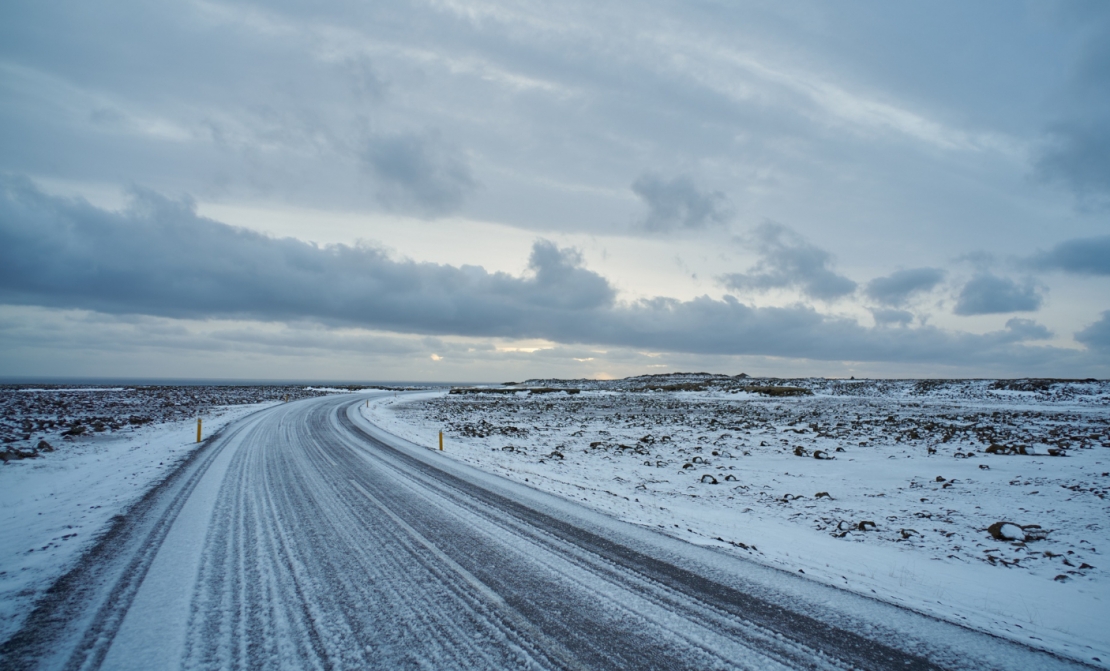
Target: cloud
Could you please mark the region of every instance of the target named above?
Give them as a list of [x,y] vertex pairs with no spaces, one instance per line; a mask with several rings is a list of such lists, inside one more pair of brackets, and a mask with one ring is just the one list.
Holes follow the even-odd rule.
[[348,58],[344,63],[351,80],[352,92],[361,99],[374,103],[380,103],[384,101],[389,88],[389,83],[384,81],[369,59],[364,56]]
[[1104,354],[1110,354],[1110,310],[1101,313],[1101,318],[1075,334],[1075,340],[1083,344],[1088,348]]
[[101,210],[83,201],[46,196],[23,178],[0,179],[0,299],[5,302],[177,317],[237,316],[265,320],[312,319],[412,332],[496,335],[535,332],[567,310],[587,313],[610,304],[615,293],[604,278],[581,267],[578,253],[537,241],[530,261],[533,277],[516,277],[471,266],[458,267],[393,259],[380,249],[363,246],[332,245],[322,247],[289,238],[276,239],[197,216],[189,201],[172,201],[148,191],[135,191],[130,208],[120,213]]
[[24,178],[0,177],[0,304],[88,310],[126,321],[132,315],[200,319],[243,319],[270,323],[311,322],[417,335],[533,338],[570,345],[609,345],[646,350],[721,355],[757,355],[839,361],[876,361],[999,364],[1009,367],[1074,363],[1075,350],[1021,345],[1021,341],[1044,336],[1032,322],[1012,321],[1005,330],[981,335],[947,332],[934,327],[870,329],[851,319],[821,314],[809,306],[753,307],[727,295],[722,301],[705,296],[686,301],[664,297],[621,303],[607,279],[584,267],[580,253],[543,240],[536,241],[524,276],[491,273],[477,266],[455,266],[396,259],[373,247],[340,245],[319,246],[289,238],[277,239],[197,216],[189,200],[173,201],[148,191],[135,191],[130,207],[120,212],[101,210],[84,201],[45,195]]
[[1012,280],[987,273],[982,273],[970,280],[961,290],[954,313],[963,316],[1035,311],[1039,309],[1044,298],[1038,293],[1035,285],[1030,280],[1020,285]]
[[756,308],[728,296],[719,301],[704,296],[688,301],[658,298],[617,307],[582,330],[581,341],[614,342],[650,350],[712,354],[756,354],[770,356],[841,361],[864,361],[961,363],[980,365],[988,361],[1004,361],[1011,367],[1051,361],[1059,363],[1076,355],[1057,348],[1028,346],[1020,343],[1029,335],[1021,330],[1006,329],[981,335],[948,332],[931,326],[904,329],[864,328],[854,320],[824,315],[811,308],[803,306]]
[[725,195],[718,191],[708,192],[700,190],[689,177],[679,176],[669,180],[655,174],[646,174],[639,177],[631,186],[632,190],[648,206],[648,213],[640,223],[641,227],[650,232],[665,232],[677,229],[696,230],[726,223],[731,217],[731,208]]
[[866,292],[867,296],[883,305],[892,306],[901,306],[914,294],[930,290],[942,281],[945,272],[935,268],[916,268],[896,271],[889,276],[872,279],[866,286]]
[[422,133],[404,133],[376,136],[367,142],[360,156],[365,168],[374,180],[375,194],[381,204],[392,209],[411,212],[427,216],[440,216],[457,210],[466,198],[478,186],[465,157],[458,149],[445,142],[437,131]]
[[540,240],[533,245],[528,267],[535,275],[534,286],[531,293],[531,302],[535,305],[563,310],[587,310],[611,304],[616,294],[605,278],[583,268],[581,254],[575,249],[560,249],[552,241]]
[[1046,327],[1038,323],[1033,320],[1020,318],[1010,318],[1005,325],[1006,331],[1012,335],[1015,341],[1047,340],[1053,336],[1053,333]]
[[870,310],[877,325],[893,325],[905,326],[909,324],[913,321],[914,316],[910,311],[884,308]]
[[1030,263],[1033,267],[1044,270],[1058,270],[1083,275],[1110,275],[1110,235],[1068,240],[1060,243],[1047,252],[1034,256]]
[[1038,174],[1047,181],[1065,184],[1084,200],[1094,201],[1110,196],[1110,118],[1094,121],[1074,121],[1058,123],[1050,129],[1047,135],[1047,145],[1036,164]]
[[756,229],[753,236],[755,246],[762,259],[746,274],[729,274],[720,278],[726,287],[741,291],[796,287],[809,297],[825,300],[831,300],[845,296],[855,291],[857,285],[854,281],[831,270],[832,257],[828,252],[817,247],[783,225],[767,221]]

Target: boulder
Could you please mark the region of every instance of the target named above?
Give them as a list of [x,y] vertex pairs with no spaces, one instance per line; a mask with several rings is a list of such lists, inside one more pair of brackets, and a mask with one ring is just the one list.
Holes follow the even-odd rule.
[[1017,541],[1021,541],[1025,540],[1025,533],[1021,526],[1008,522],[1001,521],[990,525],[987,529],[988,533],[997,540]]

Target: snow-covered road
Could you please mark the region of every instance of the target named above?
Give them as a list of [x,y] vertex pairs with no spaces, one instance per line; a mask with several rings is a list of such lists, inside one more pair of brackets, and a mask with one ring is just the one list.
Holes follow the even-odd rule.
[[634,526],[470,467],[383,432],[357,412],[366,395],[316,398],[280,405],[243,419],[215,437],[128,513],[48,595],[17,635],[0,648],[2,668],[147,669],[174,668],[669,668],[1083,668],[1078,664]]

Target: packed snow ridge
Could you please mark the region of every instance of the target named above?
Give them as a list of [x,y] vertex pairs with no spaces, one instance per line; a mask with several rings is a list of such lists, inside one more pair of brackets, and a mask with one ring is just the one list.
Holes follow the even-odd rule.
[[443,430],[446,455],[659,531],[975,627],[1051,649],[1110,660],[1110,575],[1104,554],[1110,546],[1110,383],[1093,380],[871,380],[777,379],[683,373],[609,381],[540,379],[383,400],[363,410],[372,421],[407,439],[432,447]]

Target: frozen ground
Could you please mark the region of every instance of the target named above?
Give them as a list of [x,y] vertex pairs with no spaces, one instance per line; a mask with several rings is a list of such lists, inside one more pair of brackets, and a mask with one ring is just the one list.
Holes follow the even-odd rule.
[[[5,640],[19,627],[37,598],[87,550],[116,514],[125,514],[128,508],[196,448],[196,417],[202,416],[207,437],[232,421],[282,400],[325,395],[302,387],[124,387],[118,388],[0,386],[0,456],[5,457],[0,468],[0,641]],[[44,440],[50,448],[36,449]]]
[[1106,666],[1110,658],[1110,567],[1105,563],[1110,538],[1110,383],[1090,381],[885,381],[757,380],[698,375],[640,377],[614,382],[535,380],[513,386],[382,399],[363,410],[369,419],[403,438],[432,447],[443,429],[446,455],[668,534],[993,633]]

